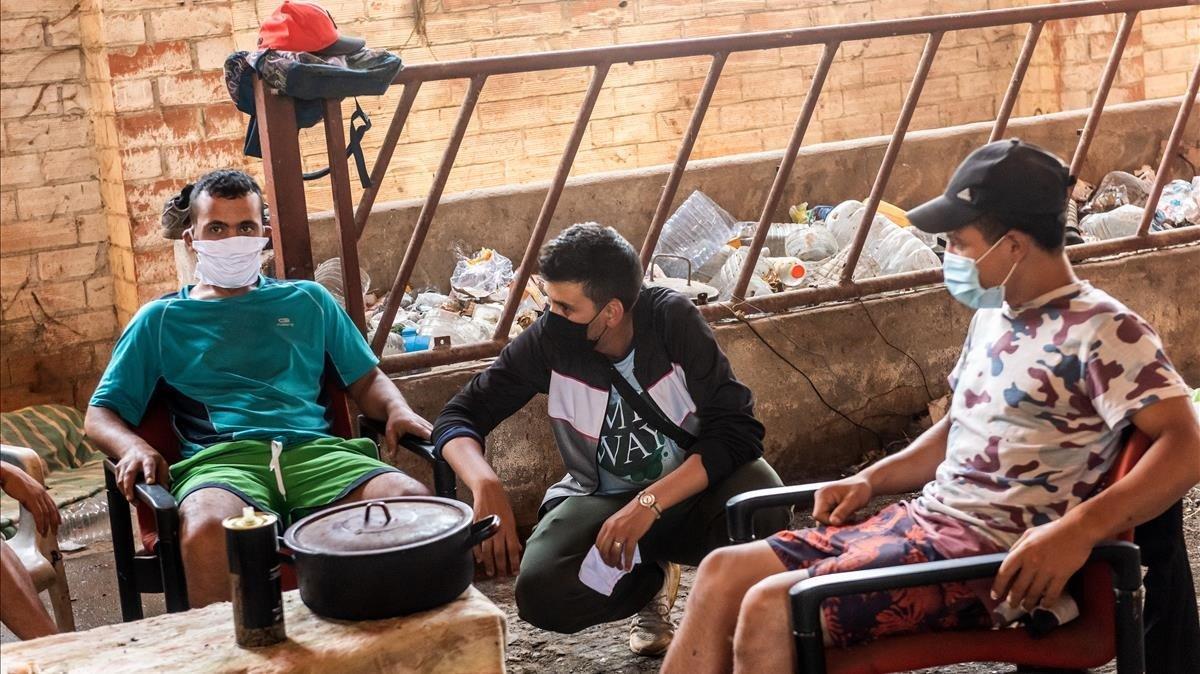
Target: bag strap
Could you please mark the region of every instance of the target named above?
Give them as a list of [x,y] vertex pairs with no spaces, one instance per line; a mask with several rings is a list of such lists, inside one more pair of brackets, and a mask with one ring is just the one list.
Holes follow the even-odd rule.
[[650,400],[639,394],[609,360],[608,364],[611,383],[616,389],[620,397],[634,408],[637,413],[653,428],[669,438],[682,449],[686,450],[696,443],[697,438],[667,418]]
[[[354,158],[361,186],[365,189],[371,188],[371,182],[362,147],[362,141],[365,135],[372,127],[372,123],[366,112],[362,108],[356,96],[355,98],[355,110],[352,114],[349,121],[350,131],[346,151],[346,158]],[[330,168],[326,167],[318,170],[303,174],[303,180],[308,181],[322,178],[330,174]],[[360,122],[359,126],[355,125],[356,120]]]

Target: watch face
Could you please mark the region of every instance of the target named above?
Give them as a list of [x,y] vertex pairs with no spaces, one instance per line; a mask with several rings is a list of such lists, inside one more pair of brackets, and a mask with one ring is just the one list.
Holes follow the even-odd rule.
[[639,503],[644,506],[653,506],[656,500],[654,494],[644,493],[639,496]]

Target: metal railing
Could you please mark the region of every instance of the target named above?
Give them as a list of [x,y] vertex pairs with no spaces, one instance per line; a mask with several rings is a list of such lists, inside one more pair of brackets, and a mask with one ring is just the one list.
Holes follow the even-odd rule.
[[[753,312],[771,312],[941,282],[940,268],[854,281],[853,275],[943,36],[950,31],[1025,24],[1030,25],[990,134],[991,141],[1003,136],[1044,25],[1049,21],[1115,14],[1123,15],[1070,166],[1074,176],[1082,168],[1135,20],[1140,11],[1188,5],[1188,0],[1092,0],[1059,4],[904,19],[423,64],[405,67],[392,82],[404,88],[371,173],[371,184],[355,207],[350,191],[340,100],[325,103],[325,129],[347,307],[358,328],[366,333],[357,247],[404,127],[423,82],[466,79],[469,83],[457,118],[388,295],[371,348],[381,354],[485,83],[491,76],[590,66],[591,79],[508,294],[498,325],[489,341],[383,357],[383,370],[393,372],[493,357],[507,343],[510,329],[611,64],[705,56],[712,60],[639,253],[644,267],[650,262],[728,57],[733,53],[809,45],[824,45],[808,93],[766,199],[730,301],[700,307],[710,321],[747,309],[745,294],[832,65],[842,43],[898,36],[926,36],[925,45],[867,200],[838,285],[798,289],[754,298]],[[263,144],[267,199],[272,203],[277,273],[286,278],[311,278],[313,266],[293,102],[258,85],[256,91]],[[1176,152],[1200,86],[1200,65],[1198,61],[1171,132],[1136,236],[1069,247],[1071,260],[1200,241],[1200,226],[1150,234],[1150,223],[1167,178],[1170,159]]]

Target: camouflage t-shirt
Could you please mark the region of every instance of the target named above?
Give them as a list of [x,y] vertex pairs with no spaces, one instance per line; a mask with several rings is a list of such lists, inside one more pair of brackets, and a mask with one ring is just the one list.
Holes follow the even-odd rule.
[[1159,337],[1143,319],[1109,295],[1082,281],[1048,293],[1018,308],[982,309],[974,316],[959,360],[949,378],[952,395],[947,455],[915,504],[919,510],[953,517],[1008,548],[1025,529],[1057,519],[1093,493],[1121,447],[1122,433],[1136,412],[1162,399],[1188,395],[1189,390],[1165,354]]

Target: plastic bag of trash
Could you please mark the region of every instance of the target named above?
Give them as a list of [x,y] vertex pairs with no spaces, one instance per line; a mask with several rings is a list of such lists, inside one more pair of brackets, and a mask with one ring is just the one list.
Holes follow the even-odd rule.
[[422,312],[435,308],[439,308],[448,302],[450,298],[446,295],[433,291],[425,291],[417,294],[410,308],[415,311]]
[[481,299],[489,296],[502,289],[507,289],[513,278],[513,264],[508,258],[489,248],[483,248],[470,258],[458,252],[456,265],[450,280],[451,289],[475,299]]
[[490,332],[485,324],[473,320],[469,317],[439,308],[427,312],[418,325],[417,334],[430,338],[445,337],[451,337],[451,344],[463,344],[484,341],[490,337]]
[[1183,180],[1174,180],[1166,185],[1158,202],[1156,212],[1156,219],[1167,227],[1176,227],[1190,225],[1200,225],[1200,175],[1193,178],[1191,183]]
[[1142,218],[1144,207],[1132,205],[1123,205],[1110,211],[1087,215],[1079,222],[1079,228],[1085,240],[1098,241],[1130,236],[1135,235]]
[[1093,193],[1089,202],[1080,210],[1081,214],[1101,213],[1110,211],[1124,205],[1145,206],[1151,184],[1129,173],[1122,171],[1114,171],[1105,175]]
[[[669,254],[681,256],[691,261],[693,273],[704,267],[705,263],[736,235],[735,219],[701,191],[694,191],[665,222],[654,254]],[[663,259],[660,266],[669,277],[686,278],[688,265],[679,260]]]

